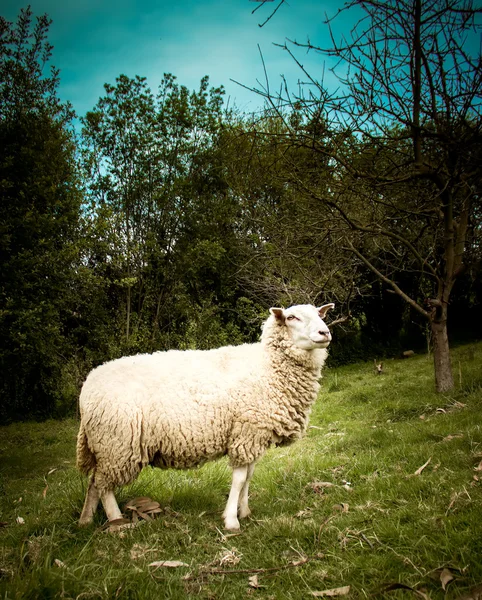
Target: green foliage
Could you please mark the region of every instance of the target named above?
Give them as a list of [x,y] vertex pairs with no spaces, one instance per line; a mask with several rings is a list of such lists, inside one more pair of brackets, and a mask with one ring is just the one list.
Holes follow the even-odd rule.
[[[382,591],[392,584],[404,584],[433,599],[458,599],[482,581],[480,557],[482,489],[479,481],[482,443],[479,421],[482,399],[481,344],[458,347],[453,354],[454,365],[459,365],[456,390],[442,397],[433,391],[431,366],[426,356],[386,362],[384,375],[374,375],[372,362],[325,370],[320,397],[313,410],[307,435],[293,446],[271,449],[258,463],[251,487],[251,518],[243,521],[240,535],[223,535],[221,515],[230,483],[230,470],[225,459],[188,471],[145,469],[137,481],[117,492],[121,507],[132,497],[147,495],[160,503],[164,512],[155,519],[118,534],[102,531],[104,516],[99,512],[93,527],[79,528],[76,523],[82,507],[87,481],[74,469],[76,420],[15,424],[0,428],[0,509],[4,525],[0,530],[0,594],[2,598],[58,598],[88,596],[99,598],[241,598],[252,594],[264,598],[297,599],[311,596],[311,592],[350,586],[349,598],[413,596],[413,591]],[[189,566],[175,568],[149,567],[150,562],[175,559]],[[454,579],[442,590],[441,569],[448,569]],[[257,574],[258,590],[250,587],[249,578]]]
[[46,14],[38,17],[35,25],[32,24],[32,10],[28,7],[20,10],[16,25],[7,21],[4,17],[0,17],[0,54],[1,58],[0,67],[1,76],[0,81],[0,113],[2,121],[13,123],[23,116],[38,112],[43,113],[46,109],[52,114],[68,118],[70,114],[69,107],[61,104],[56,95],[56,91],[59,81],[59,71],[51,66],[50,75],[45,74],[44,69],[51,56],[52,47],[48,40],[48,32],[51,22]]
[[233,278],[238,259],[238,243],[235,233],[238,210],[235,198],[228,194],[223,174],[224,161],[219,140],[222,117],[222,89],[209,89],[208,79],[203,77],[198,91],[190,92],[171,75],[165,75],[156,96],[151,93],[144,78],[119,76],[115,86],[105,85],[106,95],[83,121],[83,154],[91,206],[91,226],[93,247],[102,248],[100,253],[87,248],[89,266],[111,291],[113,317],[119,326],[110,337],[121,353],[182,347],[206,348],[220,345],[229,339],[233,343],[243,341],[242,331],[250,326],[236,319],[236,303],[242,294]]
[[77,254],[78,219],[81,200],[74,156],[74,146],[67,126],[71,117],[69,107],[60,105],[55,95],[58,79],[54,69],[50,78],[42,75],[43,64],[50,54],[50,47],[46,41],[49,22],[46,17],[40,18],[34,28],[31,24],[31,13],[29,9],[21,11],[16,27],[2,20],[0,24],[3,34],[0,53],[0,191],[2,198],[0,209],[0,368],[3,374],[0,386],[0,418],[47,414],[66,409],[60,390],[64,357],[70,350],[65,334],[65,320],[71,309],[71,285]]

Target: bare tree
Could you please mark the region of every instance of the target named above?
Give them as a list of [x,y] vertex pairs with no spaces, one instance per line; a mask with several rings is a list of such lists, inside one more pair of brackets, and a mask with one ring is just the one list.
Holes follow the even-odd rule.
[[[469,0],[354,0],[336,15],[338,19],[348,10],[361,10],[364,14],[348,36],[337,42],[328,21],[332,46],[325,48],[306,42],[288,41],[282,46],[298,64],[306,79],[293,94],[284,82],[280,92],[273,93],[267,82],[256,91],[265,96],[273,110],[283,117],[291,133],[284,143],[294,143],[331,158],[334,174],[328,191],[319,189],[298,171],[292,174],[300,192],[315,198],[330,210],[339,232],[344,227],[344,244],[364,265],[429,322],[433,341],[436,390],[444,392],[454,387],[450,359],[447,324],[450,295],[458,276],[475,261],[480,260],[482,217],[481,187],[482,141],[482,60],[480,44],[481,10]],[[303,67],[296,55],[299,47],[320,54],[336,64],[333,70],[341,84],[334,94]],[[418,282],[407,290],[400,281],[401,275],[408,270]]]

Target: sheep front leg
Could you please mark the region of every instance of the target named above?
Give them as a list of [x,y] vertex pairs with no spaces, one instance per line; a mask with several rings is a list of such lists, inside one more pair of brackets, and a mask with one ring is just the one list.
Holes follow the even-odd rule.
[[107,490],[101,494],[101,498],[104,509],[107,517],[109,521],[113,521],[122,518],[122,514],[115,498],[114,492],[111,490]]
[[248,498],[249,484],[253,474],[255,465],[254,461],[248,465],[247,470],[247,475],[245,483],[241,491],[239,502],[239,509],[238,513],[240,518],[244,518],[248,517],[251,513],[248,504]]
[[225,529],[235,531],[239,530],[240,527],[237,515],[238,511],[238,505],[241,493],[246,483],[248,474],[248,465],[244,465],[242,466],[233,468],[232,483],[227,503],[223,515],[225,523]]

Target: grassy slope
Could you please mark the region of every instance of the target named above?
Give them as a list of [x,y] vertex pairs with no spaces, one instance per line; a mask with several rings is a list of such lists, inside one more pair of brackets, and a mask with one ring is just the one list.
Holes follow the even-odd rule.
[[[99,513],[95,527],[80,529],[75,525],[81,509],[86,482],[75,470],[76,421],[19,424],[0,428],[0,520],[6,524],[0,528],[0,598],[245,598],[309,598],[312,592],[350,585],[349,598],[373,596],[392,598],[415,597],[410,590],[381,591],[391,584],[401,583],[434,598],[457,598],[482,582],[482,473],[475,470],[482,459],[482,344],[456,348],[452,354],[458,389],[448,396],[434,394],[432,366],[425,356],[386,363],[384,376],[376,376],[370,363],[325,371],[322,396],[314,408],[308,437],[291,447],[270,450],[257,467],[251,493],[252,518],[243,524],[240,536],[223,535],[221,514],[230,482],[230,471],[224,459],[194,471],[178,472],[146,469],[137,482],[117,494],[121,503],[136,495],[147,495],[159,501],[166,510],[159,518],[118,535],[101,531],[103,515]],[[190,567],[152,569],[147,564],[157,560],[180,560]],[[439,573],[446,566],[455,578],[443,592]],[[257,573],[259,589],[249,588],[248,579]],[[326,488],[312,483],[321,481],[338,485]],[[217,569],[240,573],[205,573]],[[413,474],[431,458],[419,476]],[[18,516],[26,521],[22,525],[15,522]]]

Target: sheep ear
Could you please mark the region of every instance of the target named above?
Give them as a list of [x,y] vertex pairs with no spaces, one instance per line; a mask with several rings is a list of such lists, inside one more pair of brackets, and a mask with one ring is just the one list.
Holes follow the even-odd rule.
[[273,308],[270,308],[270,312],[275,318],[278,322],[284,323],[285,319],[284,314],[284,312],[282,308],[271,307]]
[[324,305],[317,309],[321,318],[324,318],[327,312],[335,307],[335,305],[334,303],[331,303]]

